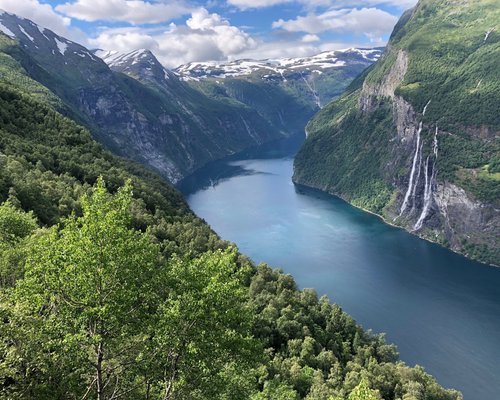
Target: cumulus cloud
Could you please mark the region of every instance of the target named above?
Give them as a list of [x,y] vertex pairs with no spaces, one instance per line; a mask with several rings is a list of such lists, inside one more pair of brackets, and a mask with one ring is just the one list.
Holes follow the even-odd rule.
[[295,0],[227,0],[228,4],[232,5],[244,10],[254,8],[263,8],[272,6],[280,4],[289,3],[293,2]]
[[85,35],[80,31],[71,27],[71,19],[63,16],[55,12],[49,4],[42,4],[37,0],[0,0],[0,8],[8,12],[31,20],[38,24],[51,30],[62,36],[72,39],[76,41],[85,42]]
[[77,19],[91,22],[96,21],[115,21],[128,22],[132,24],[151,24],[165,22],[188,14],[193,10],[183,1],[169,1],[165,3],[153,3],[141,0],[78,0],[74,2],[68,2],[57,6],[56,10],[66,15]]
[[315,34],[328,31],[337,32],[351,32],[357,34],[363,34],[374,40],[390,32],[398,20],[395,16],[377,8],[363,8],[361,9],[352,9],[330,10],[320,14],[311,13],[305,16],[300,16],[295,19],[285,21],[283,19],[273,22],[273,28],[280,28],[290,32],[304,32],[310,34]]
[[302,37],[301,41],[307,43],[320,41],[320,40],[319,36],[312,34],[307,34]]
[[98,36],[91,40],[91,44],[96,47],[107,50],[117,50],[123,52],[133,51],[139,48],[147,48],[153,51],[162,63],[168,67],[175,67],[181,64],[192,61],[223,60],[237,55],[256,47],[256,41],[247,33],[232,25],[218,14],[210,13],[205,8],[200,8],[193,11],[190,18],[183,25],[170,24],[167,29],[162,31],[133,28],[128,29],[124,28],[103,30]]
[[403,9],[411,7],[417,3],[417,0],[338,0],[334,1],[330,0],[227,0],[228,4],[235,6],[242,10],[258,8],[263,8],[288,3],[294,3],[301,4],[309,9],[313,9],[320,6],[327,6],[331,8],[354,7],[364,7],[380,5],[387,5],[397,7]]

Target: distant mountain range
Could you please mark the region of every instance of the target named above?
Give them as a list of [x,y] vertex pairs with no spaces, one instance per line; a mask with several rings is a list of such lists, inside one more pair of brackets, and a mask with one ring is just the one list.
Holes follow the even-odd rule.
[[[355,50],[327,53],[301,61],[304,68],[298,68],[300,60],[279,60],[280,81],[276,81],[270,69],[256,81],[257,71],[243,79],[241,74],[237,82],[226,78],[222,84],[205,73],[207,79],[194,77],[195,69],[184,66],[174,71],[167,70],[149,50],[137,50],[127,54],[98,50],[92,51],[28,20],[5,12],[0,12],[0,52],[14,60],[29,76],[49,90],[66,114],[88,127],[96,138],[117,154],[136,160],[153,168],[173,184],[208,162],[262,143],[292,135],[302,131],[307,122],[322,104],[339,94],[354,77],[376,59],[381,50]],[[313,87],[327,81],[329,87],[327,91]],[[239,61],[240,71],[249,61]],[[306,69],[314,66],[315,73],[311,73]],[[254,64],[274,64],[268,61]]]
[[[383,48],[365,49],[350,48],[345,50],[331,51],[324,52],[310,57],[294,58],[284,58],[260,60],[245,59],[225,62],[194,62],[182,65],[174,70],[179,75],[185,80],[195,80],[203,78],[226,78],[245,77],[254,74],[258,74],[261,78],[273,80],[277,78],[286,79],[300,73],[307,75],[312,74],[316,74],[320,75],[333,68],[340,68],[352,65],[356,63],[372,63],[378,60],[382,54]],[[113,58],[113,63],[120,62],[121,57]]]
[[296,96],[302,97],[320,109],[345,89],[345,84],[353,78],[368,66],[378,60],[383,52],[383,48],[365,49],[351,49],[324,52],[310,57],[257,60],[244,59],[226,62],[195,62],[183,65],[174,70],[184,81],[199,82],[205,80],[210,80],[218,82],[236,79],[253,82],[257,84],[263,82],[273,86],[279,86],[294,90]]

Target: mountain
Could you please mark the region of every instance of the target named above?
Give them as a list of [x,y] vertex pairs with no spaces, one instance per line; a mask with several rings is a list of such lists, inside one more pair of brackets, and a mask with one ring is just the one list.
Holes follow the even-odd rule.
[[388,222],[401,226],[411,232],[484,262],[500,265],[500,114],[497,109],[500,102],[500,35],[497,30],[500,13],[497,1],[483,0],[475,2],[435,0],[421,0],[414,8],[406,12],[395,27],[386,50],[380,60],[351,84],[346,93],[323,109],[307,126],[308,138],[296,157],[294,179],[296,183],[314,187],[339,196],[355,205],[379,214]]
[[[84,47],[37,25],[28,20],[3,12],[0,16],[0,25],[3,33],[0,39],[0,52],[19,62],[29,75],[48,89],[62,100],[66,113],[73,116],[90,129],[97,138],[115,153],[138,161],[155,169],[171,182],[175,182],[208,162],[242,150],[249,147],[282,137],[290,133],[275,128],[254,110],[243,104],[232,101],[220,101],[210,98],[195,90],[162,67],[151,53],[146,53],[154,66],[154,72],[148,70],[150,64],[139,63],[128,69],[120,67],[118,72],[113,71],[98,57]],[[132,78],[143,76],[141,81]]]
[[[275,132],[284,136],[303,132],[304,127],[322,104],[339,95],[355,76],[376,60],[381,54],[381,49],[351,49],[344,51],[326,52],[316,56],[305,58],[257,61],[243,60],[224,63],[207,62],[203,63],[192,63],[181,66],[172,71],[166,70],[149,50],[141,49],[128,53],[99,50],[93,52],[105,61],[113,71],[122,73],[137,80],[165,96],[178,96],[180,91],[185,93],[191,89],[193,100],[206,97],[229,108],[250,109],[256,112],[263,122],[268,124],[268,132]],[[248,122],[248,128],[253,129],[255,123],[260,120],[256,118]]]
[[192,63],[178,67],[174,71],[183,80],[210,97],[217,99],[224,97],[236,100],[256,110],[274,125],[286,131],[303,129],[312,116],[324,105],[334,98],[340,95],[351,81],[378,58],[382,51],[378,49],[351,49],[340,51],[325,52],[312,57],[270,60],[240,60],[220,63],[216,62]]
[[126,74],[135,77],[139,80],[161,86],[167,87],[177,81],[177,76],[171,71],[165,68],[158,60],[151,51],[144,49],[139,49],[129,53],[122,53],[115,51],[94,50],[93,53],[107,63],[112,70]]
[[256,82],[262,81],[271,85],[277,83],[286,88],[299,85],[305,93],[303,95],[308,97],[319,109],[343,91],[344,86],[342,81],[348,80],[353,78],[379,58],[382,53],[383,48],[365,49],[350,48],[345,50],[323,52],[310,57],[257,60],[244,59],[226,62],[195,62],[182,65],[174,70],[184,81],[198,81],[210,78],[224,84],[233,79],[239,79]]

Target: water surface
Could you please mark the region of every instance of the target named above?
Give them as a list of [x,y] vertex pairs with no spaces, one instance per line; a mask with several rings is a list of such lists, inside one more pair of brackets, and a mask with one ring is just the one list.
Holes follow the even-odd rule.
[[293,154],[301,140],[297,139],[212,164],[182,183],[180,187],[195,213],[206,220],[222,238],[236,243],[241,251],[257,262],[265,262],[292,274],[301,288],[312,287],[321,295],[326,294],[335,302],[339,304],[365,328],[387,333],[387,340],[397,344],[402,359],[410,365],[421,364],[443,385],[463,391],[465,400],[492,400],[500,398],[500,269],[477,263],[383,223],[379,218],[355,208],[335,197],[292,185]]

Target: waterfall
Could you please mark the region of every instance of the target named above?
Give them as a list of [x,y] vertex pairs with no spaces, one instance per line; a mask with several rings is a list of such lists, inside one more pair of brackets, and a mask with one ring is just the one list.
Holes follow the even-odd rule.
[[483,42],[486,42],[488,38],[493,31],[495,31],[495,28],[492,28],[488,30],[485,34],[485,36]]
[[420,122],[419,127],[417,133],[417,141],[416,145],[415,152],[413,159],[412,167],[410,175],[408,188],[406,193],[401,207],[399,216],[401,216],[406,209],[408,204],[408,201],[412,192],[413,186],[414,177],[419,153],[420,145],[420,136],[424,122]]
[[410,214],[412,214],[415,207],[415,201],[416,189],[417,189],[421,174],[422,164],[423,157],[422,156],[423,143],[421,143],[419,151],[419,162],[417,170],[418,172],[417,177],[413,186],[413,189],[411,194],[412,202],[412,208],[410,212]]
[[434,137],[433,148],[433,152],[435,157],[435,161],[437,161],[438,151],[438,137],[437,139],[438,131],[438,126],[436,126],[435,134]]
[[428,214],[431,205],[433,194],[433,186],[436,173],[436,165],[438,153],[438,141],[437,137],[438,133],[438,128],[436,125],[436,129],[434,137],[433,148],[434,162],[433,160],[432,171],[430,177],[428,175],[429,162],[431,154],[427,157],[425,169],[425,178],[424,201],[424,205],[421,213],[414,227],[414,231],[419,230],[422,226],[424,221]]
[[[414,157],[413,158],[412,168],[410,174],[409,180],[409,184],[401,207],[399,215],[395,219],[399,218],[403,214],[407,207],[411,194],[413,197],[413,204],[416,188],[417,183],[420,176],[420,164],[418,169],[419,171],[417,180],[414,186],[414,179],[416,168],[417,161],[420,154],[420,161],[421,163],[421,152],[422,148],[420,144],[420,136],[423,126],[423,121],[420,121],[417,133],[417,140]],[[424,107],[422,112],[422,116],[424,116],[431,101],[430,99]]]
[[[321,109],[322,108],[320,99],[314,87],[310,85],[309,81],[305,78],[303,74],[301,74],[302,79],[303,79],[313,96],[315,100],[316,105]],[[314,77],[313,80],[313,84],[315,87],[314,83]]]
[[428,107],[431,102],[431,100],[429,100],[424,107],[422,114],[424,117],[426,112],[426,111]]

